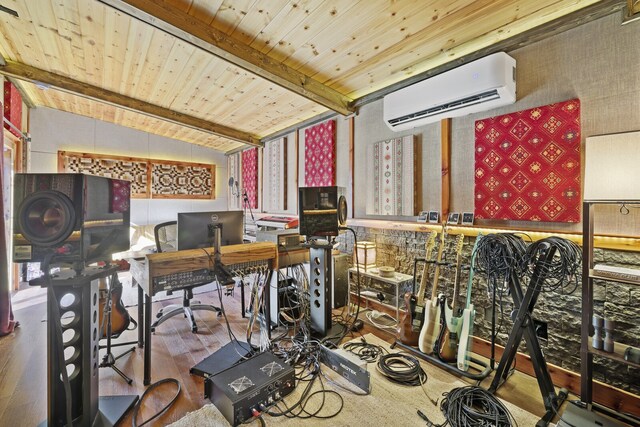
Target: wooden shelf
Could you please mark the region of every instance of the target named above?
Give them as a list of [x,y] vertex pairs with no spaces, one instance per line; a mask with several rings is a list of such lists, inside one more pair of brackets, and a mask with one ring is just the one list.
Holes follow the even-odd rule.
[[594,269],[589,269],[589,277],[592,279],[607,281],[611,281],[631,285],[640,286],[640,278],[637,280],[632,280],[620,278],[613,277],[596,273]]
[[622,343],[616,342],[614,344],[614,351],[610,353],[602,350],[596,349],[592,347],[592,337],[589,337],[589,347],[588,349],[589,353],[602,357],[607,358],[638,368],[640,368],[640,364],[630,361],[624,359],[624,353],[627,347],[629,346]]

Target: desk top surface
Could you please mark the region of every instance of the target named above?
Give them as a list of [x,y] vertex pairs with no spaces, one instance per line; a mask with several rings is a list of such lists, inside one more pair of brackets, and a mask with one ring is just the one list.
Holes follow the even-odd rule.
[[[373,278],[377,280],[383,281],[388,283],[397,284],[413,280],[413,276],[406,274],[397,272],[396,271],[392,277],[385,277],[380,275],[378,268],[373,268],[366,271],[364,269],[360,269],[360,274],[366,277]],[[357,268],[353,267],[348,270],[356,274]]]

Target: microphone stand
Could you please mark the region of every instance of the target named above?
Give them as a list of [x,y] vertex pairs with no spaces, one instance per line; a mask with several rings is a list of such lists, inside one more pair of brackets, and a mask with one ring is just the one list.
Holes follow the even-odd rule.
[[255,219],[253,214],[252,209],[249,203],[249,200],[248,195],[245,188],[243,194],[243,198],[244,216],[245,220],[244,225],[244,233],[245,237],[247,235],[246,220],[246,212],[247,206],[249,209],[249,213],[250,211],[251,218],[255,226]]

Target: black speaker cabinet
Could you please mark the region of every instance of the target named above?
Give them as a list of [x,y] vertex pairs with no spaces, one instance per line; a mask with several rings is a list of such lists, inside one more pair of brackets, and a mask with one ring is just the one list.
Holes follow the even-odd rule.
[[87,263],[110,259],[112,253],[129,250],[130,197],[127,185],[123,185],[123,181],[81,174],[16,174],[14,182],[14,230],[13,241],[14,245],[13,262],[42,261],[48,253],[56,253],[56,262],[83,262]]
[[330,186],[328,187],[303,187],[299,188],[299,216],[300,234],[308,237],[316,237],[337,236],[339,233],[339,227],[346,227],[347,215],[347,205],[344,187]]

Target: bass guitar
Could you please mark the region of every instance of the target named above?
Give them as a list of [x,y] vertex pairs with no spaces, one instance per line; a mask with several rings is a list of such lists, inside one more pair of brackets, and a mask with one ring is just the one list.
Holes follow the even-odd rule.
[[440,237],[440,241],[435,262],[434,275],[432,287],[432,291],[430,300],[425,301],[424,310],[424,319],[420,333],[418,345],[420,350],[424,353],[430,354],[433,350],[433,346],[438,336],[439,332],[440,305],[438,303],[437,294],[437,290],[440,267],[445,241],[444,225]]
[[456,265],[454,285],[451,308],[443,296],[441,305],[442,311],[441,318],[445,320],[442,323],[437,345],[438,353],[438,357],[443,361],[448,363],[456,361],[457,355],[458,344],[462,326],[462,317],[458,315],[458,309],[457,304],[461,270],[462,266],[462,250],[464,242],[464,235],[460,234],[456,241]]
[[[427,260],[424,266],[419,288],[417,295],[410,292],[405,293],[404,298],[406,309],[405,315],[399,325],[398,331],[399,335],[398,338],[402,343],[417,347],[424,308],[424,298],[426,291],[426,285],[430,270],[431,263]],[[437,233],[431,232],[428,237],[425,245],[426,251],[425,259],[428,260],[432,252],[435,245],[435,240]]]
[[481,232],[476,239],[471,254],[471,260],[470,265],[466,299],[466,304],[462,314],[462,326],[459,340],[457,358],[457,365],[459,370],[467,371],[469,367],[469,354],[471,350],[473,327],[475,319],[475,310],[473,305],[471,302],[471,295],[474,272],[474,268],[478,244],[482,237]]
[[107,319],[103,317],[106,314],[105,307],[108,303],[107,311],[110,305],[111,315],[111,338],[117,338],[123,332],[128,329],[129,325],[133,322],[135,328],[138,324],[131,318],[122,301],[122,297],[123,287],[121,283],[114,274],[110,282],[111,294],[109,300],[109,290],[105,281],[101,279],[99,287],[99,327],[101,328],[100,339],[108,337],[108,328]]

